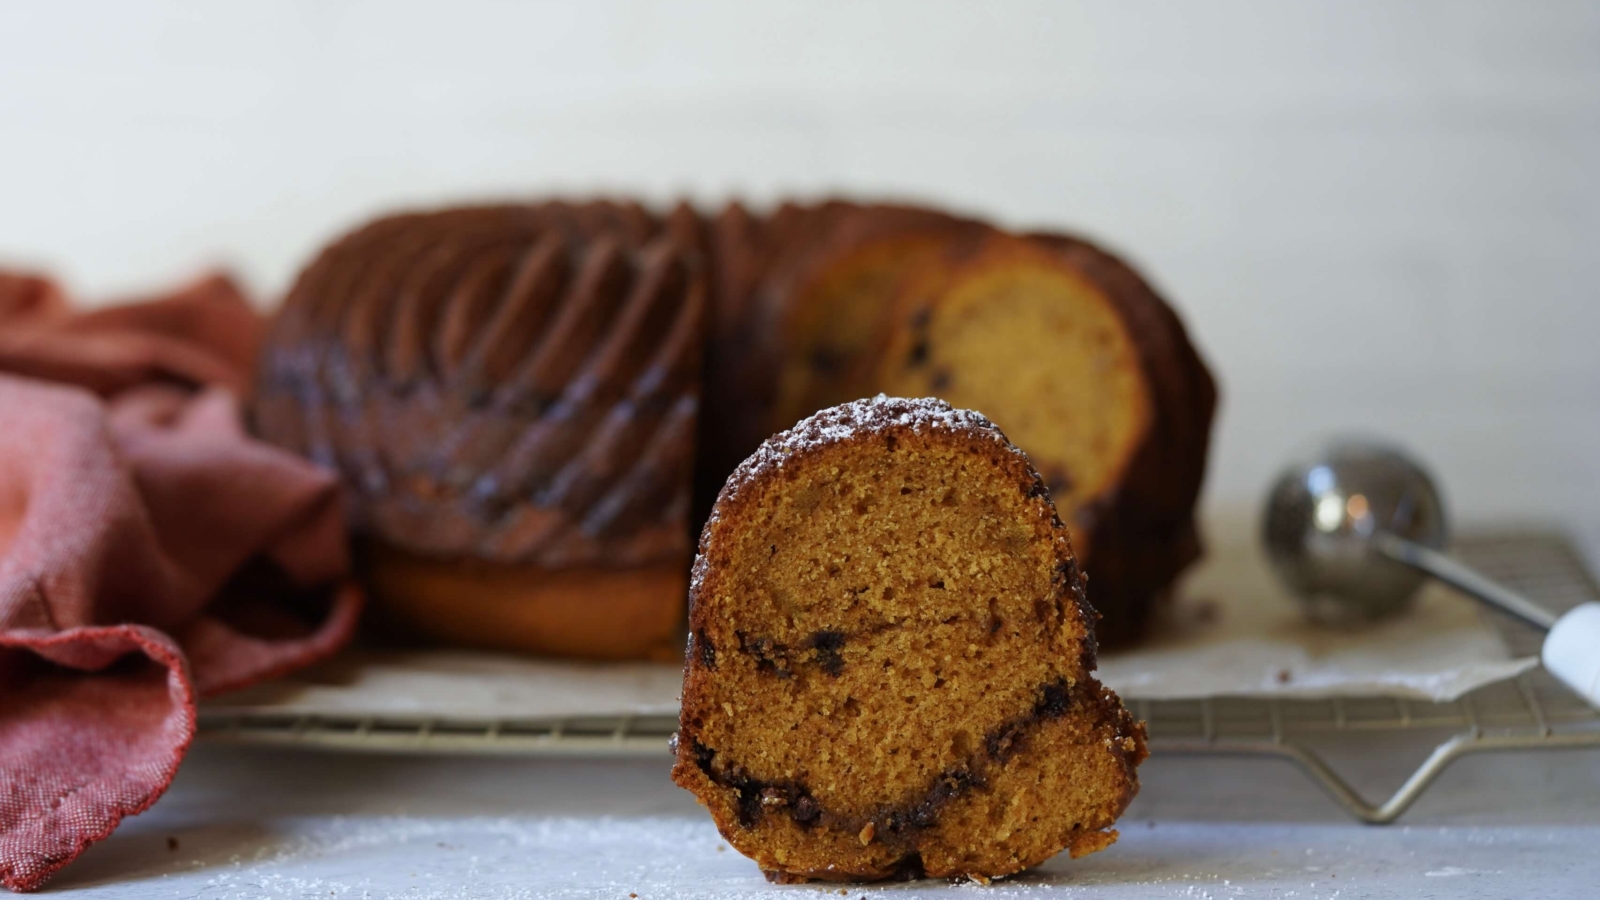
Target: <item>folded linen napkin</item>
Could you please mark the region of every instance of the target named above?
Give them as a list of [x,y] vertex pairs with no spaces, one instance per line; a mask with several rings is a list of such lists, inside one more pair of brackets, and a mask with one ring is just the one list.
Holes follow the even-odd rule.
[[0,883],[13,890],[33,890],[121,821],[151,805],[167,788],[196,731],[195,698],[248,685],[328,656],[351,636],[363,598],[351,580],[339,490],[330,473],[248,436],[239,411],[265,324],[227,277],[211,276],[168,296],[87,312],[74,312],[59,288],[47,279],[0,272]]

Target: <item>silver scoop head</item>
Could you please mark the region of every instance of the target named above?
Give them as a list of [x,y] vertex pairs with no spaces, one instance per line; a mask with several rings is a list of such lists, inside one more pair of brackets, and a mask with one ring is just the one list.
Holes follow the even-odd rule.
[[1268,496],[1263,523],[1263,540],[1271,564],[1285,584],[1299,597],[1312,619],[1332,623],[1351,623],[1385,618],[1407,609],[1427,576],[1374,550],[1370,538],[1381,530],[1439,551],[1447,542],[1447,527],[1442,502],[1432,480],[1418,462],[1396,447],[1377,442],[1342,439],[1282,471]]

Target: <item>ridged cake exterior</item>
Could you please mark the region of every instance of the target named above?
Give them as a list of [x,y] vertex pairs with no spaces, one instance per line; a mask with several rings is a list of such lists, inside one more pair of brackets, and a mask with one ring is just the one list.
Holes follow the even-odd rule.
[[[393,216],[373,222],[329,246],[299,277],[278,316],[261,364],[255,423],[262,435],[338,471],[351,490],[354,530],[381,557],[464,565],[470,578],[509,569],[527,572],[537,588],[539,572],[679,570],[687,566],[690,475],[699,402],[705,287],[703,269],[681,215],[660,221],[633,204],[547,204],[453,209]],[[661,591],[664,605],[681,607],[682,575]],[[551,649],[541,637],[532,648]]]

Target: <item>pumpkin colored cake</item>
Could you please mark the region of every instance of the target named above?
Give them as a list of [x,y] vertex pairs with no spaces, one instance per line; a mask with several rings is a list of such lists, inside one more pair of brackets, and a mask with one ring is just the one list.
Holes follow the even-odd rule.
[[867,880],[925,875],[986,880],[1019,872],[1066,849],[1077,857],[1114,841],[1111,827],[1137,790],[1136,767],[1146,755],[1143,729],[1096,680],[1093,617],[1070,541],[1042,481],[1024,457],[986,417],[935,401],[879,397],[822,411],[763,444],[729,479],[702,534],[692,587],[689,648],[673,778],[706,804],[723,836],[776,881]]

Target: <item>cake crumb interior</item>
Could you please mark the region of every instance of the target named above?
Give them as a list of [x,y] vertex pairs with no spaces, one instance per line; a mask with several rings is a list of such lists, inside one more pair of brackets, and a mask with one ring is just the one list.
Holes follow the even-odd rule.
[[1149,426],[1151,402],[1134,345],[1111,302],[1083,277],[1050,260],[1007,258],[993,264],[978,264],[950,283],[949,294],[927,309],[915,329],[907,329],[881,363],[880,382],[887,392],[908,396],[937,395],[957,407],[980,409],[1031,455],[1063,516],[1105,492],[1122,475],[1121,469]]
[[696,636],[714,655],[718,672],[707,708],[724,712],[699,724],[700,741],[759,781],[802,783],[821,807],[837,815],[866,816],[929,789],[943,773],[959,768],[993,736],[976,730],[973,723],[1001,724],[1028,716],[1047,685],[1076,681],[1070,646],[1082,633],[1074,603],[1061,589],[1047,522],[1025,511],[1030,485],[995,478],[997,446],[920,446],[916,435],[880,435],[884,452],[863,454],[857,446],[831,447],[772,482],[759,500],[760,526],[741,533],[715,606],[719,614]]

